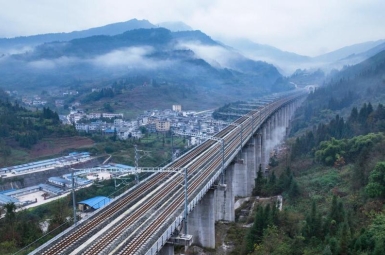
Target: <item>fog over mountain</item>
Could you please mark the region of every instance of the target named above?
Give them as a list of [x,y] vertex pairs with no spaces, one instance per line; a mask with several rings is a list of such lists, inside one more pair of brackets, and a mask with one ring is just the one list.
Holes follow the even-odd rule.
[[[117,35],[133,29],[163,27],[175,32],[173,36],[177,38],[182,36],[184,41],[188,40],[191,41],[198,40],[206,45],[221,45],[221,49],[212,48],[212,53],[216,52],[216,58],[230,58],[227,54],[223,55],[217,51],[226,49],[229,54],[233,56],[236,52],[250,59],[257,61],[263,61],[275,65],[282,74],[288,76],[298,69],[305,69],[316,70],[320,68],[327,72],[333,69],[340,69],[344,66],[358,63],[379,52],[385,40],[371,41],[347,46],[328,53],[313,57],[301,55],[292,52],[288,52],[269,45],[262,44],[246,39],[230,39],[220,38],[219,41],[215,41],[205,34],[194,32],[190,26],[180,21],[172,22],[163,22],[155,25],[146,20],[131,19],[126,21],[69,33],[57,33],[11,38],[0,38],[0,53],[5,55],[10,54],[18,54],[30,51],[37,45],[49,42],[61,42],[98,35]],[[210,55],[201,58],[203,58],[215,66],[221,61],[214,60]],[[204,48],[200,47],[194,47],[202,56]]]
[[[211,97],[203,103],[218,103],[230,100],[250,98],[254,96],[264,94],[292,89],[294,86],[287,81],[274,66],[265,62],[252,60],[244,56],[235,50],[214,40],[209,36],[200,31],[185,31],[173,32],[164,28],[143,29],[130,30],[118,35],[98,35],[66,41],[47,42],[31,48],[26,52],[4,54],[0,59],[0,86],[6,88],[30,90],[49,90],[68,87],[87,88],[109,86],[118,80],[136,80],[140,75],[142,82],[152,85],[147,89],[158,91],[158,95],[168,92],[170,86],[174,88],[172,94],[188,85],[193,91],[185,95],[184,102],[196,97],[203,99],[206,94]],[[165,88],[159,88],[159,84],[164,84]]]
[[292,74],[297,69],[313,69],[315,70],[321,68],[327,72],[333,69],[340,69],[344,66],[349,65],[353,65],[365,60],[381,51],[385,49],[385,40],[371,41],[352,45],[341,48],[331,52],[314,57],[303,56],[295,53],[283,51],[277,48],[267,45],[258,44],[246,39],[240,39],[236,40],[226,40],[226,43],[243,54],[251,59],[265,61],[274,64],[283,74],[288,75]]
[[[143,98],[143,102],[149,99],[149,93],[155,97],[161,94],[168,95],[166,101],[170,100],[198,103],[204,101],[207,106],[213,106],[229,100],[243,100],[264,94],[292,89],[296,86],[303,86],[309,83],[321,84],[327,73],[335,68],[340,69],[344,66],[355,64],[368,58],[379,52],[383,46],[380,41],[354,45],[314,58],[284,51],[272,46],[255,43],[244,39],[219,41],[198,30],[192,30],[188,25],[178,22],[172,22],[155,25],[146,20],[134,20],[68,33],[59,33],[7,39],[0,39],[0,44],[3,54],[0,55],[0,85],[4,88],[21,89],[29,91],[50,90],[61,88],[75,88],[86,90],[95,87],[104,87],[120,81],[135,81],[129,86],[138,86],[142,84],[150,84],[145,93],[136,97],[139,101]],[[177,31],[173,32],[160,26],[168,27]],[[161,102],[154,98],[154,102]]]

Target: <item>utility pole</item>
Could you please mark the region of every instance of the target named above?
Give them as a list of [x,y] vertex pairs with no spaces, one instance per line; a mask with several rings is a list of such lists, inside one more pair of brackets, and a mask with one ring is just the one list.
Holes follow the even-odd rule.
[[185,203],[184,218],[184,234],[187,235],[187,218],[188,202],[188,169],[186,168],[184,168],[185,185]]
[[[139,158],[137,146],[135,143],[135,169],[138,169],[138,162]],[[135,174],[135,179],[138,184],[139,182],[139,175],[137,174]]]
[[174,160],[174,148],[173,137],[173,133],[171,130],[171,162],[175,161]]
[[74,224],[76,227],[77,223],[76,209],[75,192],[75,183],[74,174],[74,170],[72,167],[72,175],[71,173],[72,179],[72,192],[73,206],[73,210]]
[[[148,156],[150,152],[151,151],[138,150],[136,143],[134,146],[135,148],[135,170],[139,169],[139,159],[145,156]],[[135,176],[135,179],[138,184],[140,180],[139,178],[139,175],[136,170]],[[141,151],[143,154],[141,157],[139,154]]]

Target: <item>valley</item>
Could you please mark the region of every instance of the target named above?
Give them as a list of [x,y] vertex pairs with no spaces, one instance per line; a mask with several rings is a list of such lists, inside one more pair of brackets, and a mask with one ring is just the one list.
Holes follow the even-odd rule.
[[[194,17],[186,14],[182,21],[169,22],[169,18],[149,20],[136,18],[125,21],[102,23],[104,13],[91,19],[99,22],[64,30],[57,28],[46,33],[21,33],[15,37],[1,36],[6,29],[0,27],[0,168],[3,172],[0,181],[0,254],[62,253],[123,254],[174,254],[251,255],[262,254],[379,255],[385,250],[385,155],[385,36],[380,29],[358,35],[359,23],[341,29],[343,23],[324,21],[323,17],[333,16],[335,6],[326,13],[303,16],[305,8],[295,2],[276,15],[273,27],[269,16],[262,21],[264,5],[252,6],[253,14],[248,16],[234,16],[242,8],[241,15],[250,11],[235,5],[231,7],[231,16],[224,16],[209,6],[220,6],[224,3],[206,3]],[[100,197],[107,198],[111,205],[91,208],[79,203]],[[57,160],[61,165],[36,170],[34,165]],[[86,169],[87,174],[71,177],[72,167]],[[173,168],[162,172],[137,172],[138,169],[164,169],[165,165]],[[285,16],[289,7],[302,20],[293,27],[296,16]],[[354,16],[363,23],[382,19],[373,14],[370,19]],[[10,169],[25,169],[33,169],[27,173],[12,173]],[[221,22],[204,22],[210,12],[212,20],[222,17]],[[72,165],[65,165],[64,157],[73,158]],[[88,158],[84,163],[75,158],[82,155]],[[345,6],[344,16],[353,12]],[[124,7],[128,13],[137,6]],[[257,8],[261,20],[254,19]],[[10,19],[0,12],[0,19]]]

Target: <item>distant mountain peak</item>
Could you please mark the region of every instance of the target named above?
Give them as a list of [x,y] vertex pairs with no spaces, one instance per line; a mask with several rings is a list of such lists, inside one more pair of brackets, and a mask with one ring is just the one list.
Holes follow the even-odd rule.
[[75,31],[67,33],[53,33],[19,37],[11,38],[0,38],[0,49],[7,49],[22,48],[28,46],[34,46],[45,43],[49,42],[60,41],[69,41],[75,39],[84,38],[93,36],[98,35],[109,35],[111,36],[121,34],[127,31],[137,29],[143,29],[158,28],[147,20],[132,19],[127,21],[109,24],[104,26],[92,28],[84,30],[79,31]]
[[174,21],[176,22],[164,22],[157,24],[159,27],[163,27],[168,29],[173,32],[184,31],[189,31],[193,30],[192,27],[191,27],[183,22],[179,21]]

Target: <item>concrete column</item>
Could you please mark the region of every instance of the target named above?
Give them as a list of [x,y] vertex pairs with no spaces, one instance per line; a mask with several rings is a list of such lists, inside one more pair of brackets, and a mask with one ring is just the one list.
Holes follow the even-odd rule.
[[263,172],[266,167],[266,140],[267,142],[266,135],[266,124],[264,124],[262,128],[261,146],[261,161],[262,170]]
[[280,110],[280,126],[284,126],[284,108],[283,106]]
[[235,161],[234,165],[233,176],[233,180],[232,180],[234,196],[239,196],[244,197],[248,196],[247,189],[247,161],[248,154],[245,148],[241,154],[240,152],[240,158]]
[[269,140],[273,140],[273,128],[274,130],[273,125],[273,119],[271,116],[268,121],[269,125],[269,134],[268,138]]
[[166,243],[161,249],[159,252],[159,255],[174,255],[174,245]]
[[256,139],[252,136],[249,143],[248,142],[248,146],[246,149],[246,166],[247,170],[246,183],[247,184],[246,189],[246,196],[248,196],[251,194],[254,187],[254,180],[256,177]]
[[261,130],[256,131],[258,132],[256,139],[256,170],[258,173],[259,167],[259,165],[263,162],[261,161],[262,155],[261,156],[262,151],[262,147],[261,149],[262,143],[262,137]]
[[288,128],[290,120],[290,107],[289,105],[285,107],[286,111],[285,118],[285,123],[286,133],[286,137],[288,134]]
[[215,208],[215,190],[210,189],[202,199],[199,203],[188,216],[188,233],[193,235],[193,244],[208,248],[215,248]]
[[233,167],[233,163],[226,168],[224,178],[225,184],[223,185],[219,185],[217,189],[216,188],[215,193],[216,199],[215,197],[216,209],[216,215],[215,220],[218,221],[218,220],[233,221],[235,220],[234,201],[233,189],[232,184],[232,177],[234,168]]
[[276,112],[274,116],[275,121],[275,125],[274,128],[280,127],[279,126],[278,121],[279,117],[278,112]]
[[288,124],[289,124],[291,120],[292,110],[292,105],[291,102],[288,106]]

